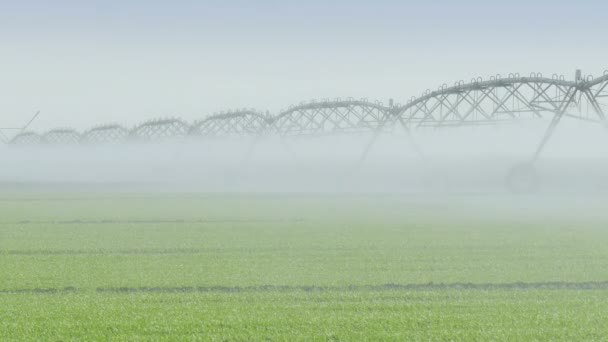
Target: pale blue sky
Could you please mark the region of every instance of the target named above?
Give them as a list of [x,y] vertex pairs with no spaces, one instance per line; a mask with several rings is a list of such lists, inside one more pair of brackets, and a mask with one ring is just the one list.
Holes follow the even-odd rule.
[[605,18],[608,8],[606,1],[307,1],[67,1],[0,1],[0,125],[19,125],[36,109],[44,112],[34,128],[44,130],[56,126],[74,126],[80,130],[96,124],[114,121],[131,125],[148,118],[174,114],[193,120],[223,109],[249,107],[274,112],[290,104],[313,98],[360,96],[385,101],[391,97],[400,102],[443,83],[500,73],[559,72],[570,78],[576,68],[597,75],[608,69],[608,24]]

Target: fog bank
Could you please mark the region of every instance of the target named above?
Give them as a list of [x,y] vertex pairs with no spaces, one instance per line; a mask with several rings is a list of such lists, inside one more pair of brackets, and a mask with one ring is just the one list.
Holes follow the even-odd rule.
[[[505,177],[514,165],[530,161],[547,125],[539,123],[534,125],[498,127],[452,128],[414,130],[410,135],[397,129],[378,136],[363,160],[364,151],[373,139],[372,134],[316,137],[270,137],[231,139],[177,139],[155,142],[94,145],[1,146],[2,162],[0,181],[5,187],[27,187],[40,190],[47,188],[76,190],[99,189],[218,192],[360,192],[406,193],[413,192],[448,193],[473,193],[506,192]],[[561,125],[536,164],[541,183],[540,191],[548,193],[608,193],[608,130],[598,125],[568,122]]]

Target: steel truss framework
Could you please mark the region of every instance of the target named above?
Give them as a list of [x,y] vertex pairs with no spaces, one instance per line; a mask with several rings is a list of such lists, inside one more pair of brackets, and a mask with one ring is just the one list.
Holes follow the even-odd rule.
[[550,78],[534,73],[527,77],[511,74],[506,77],[494,76],[488,80],[474,79],[469,83],[459,82],[450,87],[444,85],[435,91],[429,91],[408,101],[405,105],[383,104],[366,100],[344,99],[314,101],[293,106],[273,116],[247,109],[213,115],[190,124],[178,119],[163,119],[147,121],[131,129],[118,125],[97,126],[81,134],[71,129],[56,129],[40,135],[33,132],[25,132],[17,135],[9,143],[15,145],[93,143],[103,143],[133,141],[151,141],[187,136],[204,138],[277,136],[284,137],[313,136],[365,132],[373,132],[374,136],[363,156],[381,132],[401,126],[407,131],[424,128],[457,127],[477,125],[494,125],[539,119],[548,121],[547,131],[537,147],[534,158],[536,159],[558,124],[565,117],[607,125],[606,114],[608,102],[608,71],[601,77],[584,79],[578,75],[573,82],[555,75]]
[[42,136],[40,141],[44,141],[45,143],[52,144],[74,144],[80,142],[80,134],[76,131],[72,129],[68,128],[61,128],[57,129],[54,129],[46,133]]
[[338,99],[332,101],[326,100],[319,102],[311,101],[310,103],[293,106],[274,117],[269,128],[270,132],[282,136],[326,135],[332,134],[377,131],[389,116],[391,109],[378,102],[372,103],[366,100]]
[[189,128],[189,134],[193,136],[210,137],[223,137],[246,136],[259,136],[265,134],[267,129],[272,123],[272,119],[267,115],[259,113],[252,109],[245,109],[243,110],[217,114],[196,122]]
[[93,128],[83,133],[80,139],[81,142],[87,144],[112,143],[118,143],[126,141],[128,139],[130,132],[125,128],[119,125],[115,124],[99,126]]

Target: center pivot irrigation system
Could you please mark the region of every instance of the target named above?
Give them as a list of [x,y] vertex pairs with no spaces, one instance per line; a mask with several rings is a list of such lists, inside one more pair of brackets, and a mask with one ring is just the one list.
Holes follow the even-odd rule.
[[302,136],[321,136],[363,132],[372,133],[372,138],[362,152],[361,161],[365,159],[375,141],[380,134],[397,126],[402,126],[409,138],[412,130],[428,127],[432,128],[495,125],[533,120],[545,120],[549,124],[529,161],[513,167],[507,179],[508,185],[513,191],[532,191],[537,187],[538,177],[534,169],[534,165],[562,119],[567,118],[602,124],[608,127],[605,112],[608,102],[608,70],[600,77],[584,76],[577,70],[574,81],[566,80],[563,76],[553,75],[550,79],[537,72],[525,77],[515,74],[491,76],[487,81],[481,78],[473,79],[468,83],[460,81],[451,86],[445,84],[435,91],[428,90],[419,97],[413,97],[404,105],[390,102],[388,106],[367,100],[343,99],[313,101],[293,106],[275,115],[251,110],[240,110],[213,115],[191,124],[179,119],[165,119],[148,121],[132,128],[114,124],[95,127],[82,133],[67,128],[55,129],[42,134],[23,130],[7,142],[11,145],[53,144],[77,144],[114,143],[132,141],[150,141],[179,137],[261,137],[274,135],[284,138]]

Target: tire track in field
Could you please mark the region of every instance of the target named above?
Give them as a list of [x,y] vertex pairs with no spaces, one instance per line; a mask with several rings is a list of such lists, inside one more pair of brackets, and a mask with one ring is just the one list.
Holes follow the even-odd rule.
[[156,255],[179,254],[199,254],[213,251],[217,251],[217,249],[201,249],[176,248],[172,249],[135,249],[113,250],[14,250],[0,251],[0,255],[31,256],[67,256],[90,255]]
[[73,293],[79,291],[74,287],[66,287],[62,288],[42,288],[20,289],[0,289],[0,294],[48,294],[69,293]]
[[[190,286],[180,287],[99,287],[94,290],[99,293],[120,293],[125,294],[148,293],[226,293],[259,292],[271,293],[276,292],[335,292],[378,291],[413,291],[420,290],[425,291],[450,289],[459,290],[527,290],[536,289],[559,290],[608,290],[608,281],[597,281],[593,282],[522,282],[500,283],[467,283],[463,282],[445,283],[399,284],[329,286],[274,285],[240,286],[204,286],[194,287]],[[50,294],[75,293],[83,291],[73,287],[66,287],[62,288],[42,288],[20,289],[0,289],[0,295],[5,294]]]
[[[69,250],[0,250],[0,256],[90,256],[134,255],[190,255],[231,251],[231,249],[217,247],[217,248],[206,247],[208,248],[192,248],[146,249],[119,249],[115,250],[103,249]],[[328,248],[317,247],[308,249],[310,250],[315,251],[323,251],[328,250]],[[341,250],[350,250],[346,248],[331,248],[332,251]]]
[[453,289],[476,290],[517,289],[525,290],[528,289],[556,289],[579,290],[597,290],[608,289],[608,281],[601,281],[597,282],[523,282],[501,283],[466,283],[462,282],[446,283],[400,284],[362,285],[332,286],[315,286],[265,285],[240,287],[218,286],[184,287],[131,287],[97,288],[97,292],[129,293],[150,292],[164,293],[201,292],[214,292],[227,293],[250,292],[321,292],[368,291],[390,291],[433,290]]
[[132,219],[114,219],[84,220],[77,219],[69,220],[23,220],[11,222],[0,222],[3,225],[103,225],[126,224],[180,224],[203,223],[296,223],[306,221],[302,218],[269,219],[259,218],[231,219],[216,218],[218,219]]

